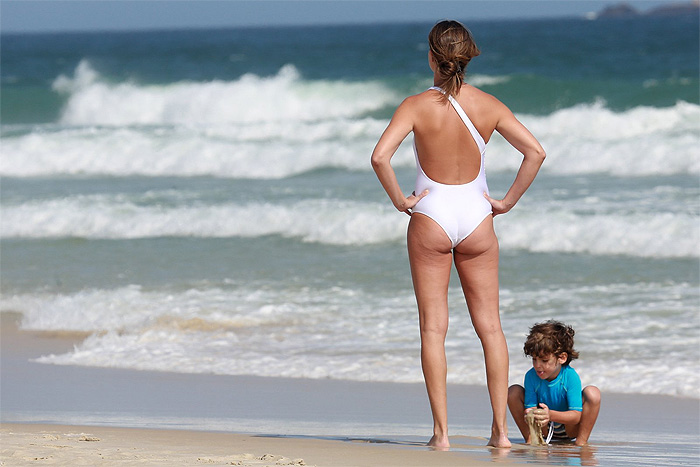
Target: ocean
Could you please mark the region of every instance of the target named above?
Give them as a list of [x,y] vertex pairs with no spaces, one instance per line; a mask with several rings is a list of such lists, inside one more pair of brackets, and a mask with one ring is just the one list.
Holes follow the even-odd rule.
[[[0,310],[21,313],[23,330],[81,332],[86,338],[69,353],[39,357],[40,363],[193,373],[391,382],[421,382],[417,314],[406,253],[407,216],[394,210],[369,165],[371,151],[402,98],[432,86],[425,41],[432,24],[376,24],[364,25],[135,32],[2,35]],[[524,338],[533,323],[555,318],[574,326],[580,359],[573,363],[584,383],[597,385],[602,391],[700,397],[700,99],[698,17],[583,20],[473,21],[457,16],[470,27],[482,52],[469,66],[466,81],[504,101],[540,141],[549,154],[536,181],[513,211],[495,220],[501,247],[501,318],[510,348],[510,383],[520,383],[531,364],[521,351]],[[482,354],[455,276],[450,286],[450,327],[447,344],[450,383],[486,385]],[[491,194],[502,197],[514,177],[521,157],[497,134],[487,146],[486,166]],[[415,166],[409,138],[392,160],[404,190],[413,190]]]

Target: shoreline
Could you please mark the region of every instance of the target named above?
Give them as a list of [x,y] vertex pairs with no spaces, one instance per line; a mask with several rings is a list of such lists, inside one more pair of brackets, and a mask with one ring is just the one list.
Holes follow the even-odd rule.
[[[47,333],[17,330],[17,314],[3,312],[1,350],[2,458],[12,466],[16,456],[42,457],[60,439],[75,454],[90,456],[96,451],[118,453],[127,448],[141,452],[144,465],[159,465],[155,457],[164,456],[177,465],[188,465],[189,457],[240,462],[244,465],[269,465],[257,458],[266,454],[304,460],[307,465],[347,466],[376,465],[463,465],[467,459],[473,466],[498,461],[507,465],[527,464],[560,465],[564,458],[588,459],[606,465],[643,465],[635,462],[647,455],[660,465],[660,459],[700,459],[700,400],[668,396],[604,393],[601,414],[591,437],[592,447],[550,446],[544,459],[541,452],[526,445],[509,415],[508,424],[513,448],[505,452],[485,446],[491,417],[486,387],[448,384],[452,450],[438,453],[425,446],[431,431],[431,417],[423,384],[369,382],[172,373],[40,364],[29,360],[43,354],[69,351],[82,337],[74,333]],[[195,451],[179,452],[167,437],[197,440]],[[75,441],[73,434],[85,432],[108,442],[95,443]],[[252,459],[234,458],[244,454],[255,454]],[[107,458],[102,466],[117,461],[117,457]]]

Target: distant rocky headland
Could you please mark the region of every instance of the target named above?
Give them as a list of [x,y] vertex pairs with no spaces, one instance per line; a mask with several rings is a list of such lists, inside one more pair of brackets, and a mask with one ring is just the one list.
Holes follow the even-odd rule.
[[621,18],[643,16],[659,17],[689,15],[699,15],[700,11],[700,0],[695,0],[690,2],[672,3],[656,7],[644,12],[639,11],[627,3],[620,3],[606,7],[601,11],[592,15],[592,19],[617,18]]

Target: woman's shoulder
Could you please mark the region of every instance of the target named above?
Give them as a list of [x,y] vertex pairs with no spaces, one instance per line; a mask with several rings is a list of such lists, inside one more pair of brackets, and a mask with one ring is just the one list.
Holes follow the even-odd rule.
[[397,112],[405,115],[412,115],[417,118],[424,117],[428,114],[435,111],[435,104],[440,102],[438,91],[429,89],[420,93],[408,96],[402,101],[397,110]]
[[404,102],[408,102],[414,104],[420,104],[439,101],[441,94],[439,90],[435,88],[430,88],[418,93],[410,96],[405,99]]
[[473,86],[464,84],[459,102],[468,113],[477,127],[482,131],[489,133],[498,127],[499,122],[506,121],[512,117],[512,113],[510,109],[496,97]]
[[408,96],[404,98],[400,105],[400,106],[409,107],[413,106],[420,105],[425,102],[426,102],[429,97],[429,90],[420,93]]
[[499,99],[492,95],[478,88],[468,84],[464,84],[461,90],[461,93],[464,93],[466,98],[472,100],[474,104],[487,106],[491,107],[495,106],[500,107],[506,107]]

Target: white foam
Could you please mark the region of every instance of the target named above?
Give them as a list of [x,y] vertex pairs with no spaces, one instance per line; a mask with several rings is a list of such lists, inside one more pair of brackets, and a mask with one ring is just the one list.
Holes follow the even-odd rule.
[[[180,193],[174,198],[167,193],[162,194],[162,199],[170,199],[176,204],[152,202],[160,196],[150,192],[144,196],[108,195],[84,195],[48,200],[31,201],[3,207],[2,238],[57,238],[122,239],[164,237],[170,236],[211,238],[230,237],[254,237],[270,235],[298,238],[304,241],[338,245],[361,245],[404,241],[409,217],[395,211],[389,204],[326,199],[296,200],[290,205],[265,202],[208,204],[189,201],[186,194]],[[565,202],[554,202],[537,206],[524,206],[496,219],[496,228],[502,248],[542,252],[566,252],[605,255],[616,254],[647,257],[700,257],[698,242],[700,233],[697,216],[682,210],[673,211],[653,210],[616,213],[614,206],[597,212],[579,212],[580,199]]]
[[[662,394],[700,398],[700,375],[698,364],[693,352],[689,356],[688,349],[697,349],[700,323],[696,308],[700,293],[696,285],[688,283],[654,283],[640,282],[632,284],[616,284],[563,288],[535,291],[520,291],[512,295],[506,291],[505,308],[513,311],[504,322],[521,330],[517,342],[523,342],[523,331],[535,322],[553,318],[572,324],[576,331],[576,347],[581,353],[581,358],[573,363],[582,379],[583,385],[592,384],[617,392]],[[521,375],[531,367],[531,362],[521,354],[511,358],[511,374]],[[670,368],[668,360],[675,362]]]
[[[92,175],[127,176],[210,176],[236,178],[282,178],[323,167],[336,167],[357,170],[367,170],[375,136],[383,131],[385,124],[372,118],[352,121],[336,120],[316,123],[286,122],[276,126],[269,122],[263,125],[234,127],[214,127],[203,130],[186,129],[116,128],[91,128],[62,130],[52,133],[33,133],[15,138],[8,138],[3,141],[3,160],[0,171],[3,176],[26,177],[65,175],[88,176]],[[403,159],[411,160],[410,152],[404,151]]]
[[303,81],[293,66],[284,67],[276,76],[266,78],[247,75],[230,82],[178,83],[159,86],[145,86],[132,83],[106,84],[86,61],[82,61],[76,70],[74,78],[60,77],[54,83],[54,89],[70,94],[60,124],[4,138],[0,175],[22,177],[62,175],[161,176],[192,176],[207,175],[236,178],[281,178],[322,167],[337,167],[366,170],[373,146],[386,125],[385,121],[362,116],[367,112],[379,108],[396,99],[392,91],[375,82],[348,83],[344,82]]
[[[41,330],[78,330],[92,333],[90,337],[67,354],[42,356],[38,361],[46,363],[197,373],[240,374],[360,380],[418,382],[422,380],[417,352],[419,345],[415,319],[415,302],[408,289],[405,294],[369,294],[362,290],[338,288],[287,287],[273,284],[224,285],[182,290],[148,290],[135,286],[108,290],[92,289],[66,295],[43,293],[3,296],[0,309],[10,309],[24,313],[23,328]],[[698,318],[694,305],[700,297],[692,284],[643,283],[528,290],[502,290],[503,327],[510,344],[512,382],[520,382],[530,363],[520,350],[524,332],[532,323],[555,316],[576,328],[576,347],[583,357],[574,364],[585,384],[595,384],[605,391],[668,394],[699,398],[700,373],[693,355],[697,345]],[[460,289],[450,290],[450,300],[457,308],[452,315],[447,348],[450,382],[467,384],[485,384],[481,349],[464,308]],[[619,333],[620,323],[624,323],[625,333]],[[670,358],[674,363],[672,370],[666,364]]]
[[[368,157],[389,120],[366,116],[368,112],[396,107],[402,98],[386,85],[376,82],[312,81],[303,79],[291,65],[271,77],[246,76],[227,82],[182,82],[152,87],[131,82],[108,84],[83,60],[72,77],[57,77],[53,87],[69,96],[59,124],[34,127],[3,136],[3,154],[0,175],[22,177],[62,175],[155,176],[209,176],[240,178],[281,178],[324,167],[371,171]],[[700,174],[700,106],[682,101],[668,108],[639,107],[620,112],[609,110],[602,101],[559,110],[547,116],[517,115],[540,140],[549,155],[541,171],[567,175],[605,173],[623,177],[669,174]],[[487,169],[490,173],[516,170],[522,157],[496,133],[487,148]],[[410,144],[404,144],[392,162],[397,168],[414,165]]]
[[[302,288],[285,289],[278,284],[253,284],[244,290],[235,287],[194,289],[181,291],[163,290],[144,290],[136,286],[110,290],[89,290],[68,295],[47,294],[2,296],[2,309],[12,309],[24,313],[23,329],[92,331],[92,335],[69,354],[43,356],[38,362],[199,373],[250,374],[318,378],[329,377],[357,379],[376,379],[376,352],[349,358],[357,348],[366,348],[375,338],[387,342],[378,346],[400,352],[393,360],[405,369],[412,356],[401,354],[400,348],[416,346],[416,334],[408,330],[414,326],[413,320],[401,320],[402,311],[414,301],[408,295],[399,301],[393,296],[368,298],[363,292],[335,287],[321,290]],[[380,323],[357,327],[371,312],[381,310]],[[403,377],[419,378],[420,369],[414,368]]]
[[88,61],[84,60],[77,66],[73,78],[62,76],[56,79],[53,86],[56,91],[70,94],[61,117],[61,123],[71,125],[109,125],[113,126],[178,124],[187,125],[275,122],[291,120],[319,122],[329,118],[356,116],[379,108],[397,99],[393,92],[380,84],[373,82],[354,83],[338,81],[303,81],[294,65],[285,65],[276,76],[264,77],[248,74],[234,81],[180,82],[164,85],[142,85],[132,82],[112,84],[104,82]]
[[468,73],[465,80],[470,84],[477,87],[495,85],[507,83],[511,80],[511,76],[497,76],[478,74],[473,75]]
[[[520,119],[541,142],[548,155],[542,171],[558,174],[583,174],[606,173],[624,177],[669,174],[700,174],[700,154],[697,149],[700,145],[700,106],[682,101],[668,108],[637,107],[623,112],[615,112],[606,108],[603,102],[592,104],[582,104],[555,112],[546,116],[520,115]],[[521,160],[502,138],[496,134],[489,146],[487,168],[491,170],[516,170]]]
[[299,238],[305,241],[335,244],[370,244],[396,240],[404,235],[408,216],[398,214],[386,204],[325,200],[312,200],[297,202],[290,206],[266,203],[204,205],[167,207],[159,205],[142,206],[135,200],[99,195],[92,195],[25,203],[20,205],[4,207],[2,233],[3,238],[61,238],[66,237],[120,239],[173,236],[188,237],[254,237],[274,234]]
[[541,252],[587,253],[597,255],[621,255],[662,258],[700,257],[700,227],[697,216],[680,213],[630,213],[591,215],[580,215],[566,210],[526,212],[525,208],[496,219],[496,228],[501,248]]
[[283,306],[271,307],[267,305],[281,299],[279,295],[268,292],[263,288],[250,290],[225,290],[220,288],[192,289],[181,291],[159,290],[146,290],[140,286],[134,285],[111,290],[89,289],[67,295],[55,294],[3,295],[2,300],[2,310],[18,310],[23,313],[22,328],[29,330],[53,330],[93,332],[101,336],[105,331],[118,333],[168,329],[172,332],[184,332],[216,329],[223,332],[248,326],[260,326],[278,319],[278,315],[288,310]]

